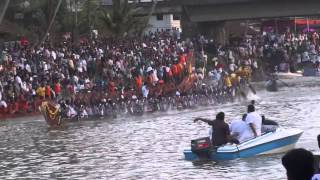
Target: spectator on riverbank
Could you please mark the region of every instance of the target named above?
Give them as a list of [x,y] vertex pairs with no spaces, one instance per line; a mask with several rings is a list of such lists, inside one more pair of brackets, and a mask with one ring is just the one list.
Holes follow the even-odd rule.
[[[78,45],[72,45],[70,41],[64,41],[55,45],[44,44],[33,49],[29,46],[21,46],[7,47],[3,49],[0,76],[2,87],[2,100],[10,105],[18,100],[19,95],[23,94],[30,99],[55,99],[63,97],[70,97],[72,104],[80,92],[96,89],[101,90],[99,96],[114,99],[134,93],[138,98],[142,98],[142,92],[148,92],[148,97],[153,97],[159,82],[164,82],[164,85],[177,86],[182,82],[184,78],[192,73],[192,69],[196,70],[198,80],[202,81],[207,80],[208,73],[214,87],[223,88],[225,84],[230,87],[228,79],[232,79],[232,85],[237,84],[236,80],[244,76],[243,80],[250,81],[253,73],[253,79],[262,73],[257,70],[267,66],[272,73],[276,66],[285,71],[295,69],[297,63],[305,59],[309,61],[311,54],[319,54],[318,44],[319,40],[316,34],[295,34],[291,33],[281,34],[268,33],[249,38],[244,36],[238,44],[228,46],[214,45],[214,41],[203,36],[192,38],[182,39],[169,30],[160,30],[162,31],[151,32],[142,38],[111,39],[99,38],[84,41]],[[142,87],[146,81],[148,87]],[[163,89],[176,89],[176,87]],[[79,99],[80,103],[85,100]]]

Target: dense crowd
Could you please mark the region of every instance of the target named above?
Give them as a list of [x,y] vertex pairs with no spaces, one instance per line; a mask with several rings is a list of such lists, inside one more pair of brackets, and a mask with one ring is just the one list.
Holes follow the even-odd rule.
[[316,61],[320,50],[318,45],[319,37],[318,33],[296,35],[292,33],[276,34],[272,32],[251,37],[244,37],[240,40],[235,40],[228,46],[222,46],[203,36],[182,39],[178,29],[151,32],[142,38],[111,39],[97,38],[83,41],[77,45],[72,44],[70,39],[66,38],[59,43],[53,45],[48,43],[35,47],[22,43],[2,48],[2,53],[0,71],[0,101],[1,113],[13,114],[19,112],[30,112],[35,111],[42,100],[50,100],[57,101],[66,100],[68,105],[75,106],[79,109],[81,105],[87,106],[101,103],[101,101],[111,100],[115,102],[132,98],[145,99],[173,96],[195,93],[202,90],[204,82],[209,87],[218,87],[218,89],[228,89],[237,87],[241,81],[250,82],[251,75],[255,76],[262,67],[268,67],[263,70],[273,72],[275,67],[282,71],[295,71],[298,63],[305,61]]

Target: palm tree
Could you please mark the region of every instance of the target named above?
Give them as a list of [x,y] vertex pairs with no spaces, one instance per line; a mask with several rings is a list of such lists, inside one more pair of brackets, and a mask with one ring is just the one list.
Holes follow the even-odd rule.
[[43,37],[40,42],[41,45],[45,40],[48,34],[49,33],[54,22],[60,7],[63,0],[59,0],[58,4],[56,6],[54,13],[52,17],[45,33],[43,36]]
[[4,4],[4,6],[1,13],[0,14],[0,24],[1,26],[4,17],[9,5],[10,1],[11,0],[6,0]]
[[102,14],[100,18],[101,21],[104,26],[113,36],[118,37],[124,36],[125,34],[130,32],[134,27],[135,25],[143,23],[143,19],[135,17],[135,14],[141,9],[139,8],[134,6],[134,4],[129,4],[128,0],[113,0],[112,3],[112,9],[110,14],[107,10],[102,10]]

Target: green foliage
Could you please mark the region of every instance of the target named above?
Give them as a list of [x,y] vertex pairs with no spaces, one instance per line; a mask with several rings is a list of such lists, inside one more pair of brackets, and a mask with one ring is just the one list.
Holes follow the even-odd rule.
[[107,11],[106,9],[100,9],[101,13],[99,19],[101,22],[101,27],[102,31],[106,31],[108,32],[113,36],[118,37],[122,37],[128,34],[134,34],[138,32],[136,31],[141,31],[147,27],[147,19],[142,17],[136,17],[135,15],[140,9],[133,4],[129,4],[127,0],[113,0],[113,4],[112,9],[111,11]]
[[[57,15],[54,19],[54,23],[49,33],[53,36],[56,35],[60,37],[61,34],[65,32],[76,32],[80,35],[85,34],[89,34],[91,29],[99,29],[99,32],[108,34],[117,37],[122,37],[126,35],[140,35],[147,26],[148,24],[148,17],[136,17],[135,15],[140,9],[133,3],[129,3],[128,0],[113,0],[113,7],[108,11],[106,7],[101,7],[99,0],[63,0]],[[18,37],[21,36],[27,36],[32,41],[37,41],[44,35],[54,13],[55,8],[58,4],[58,0],[11,0],[7,11],[4,20],[7,24],[11,24],[11,27],[18,27],[16,31],[10,32],[6,36],[8,37],[14,35]],[[72,8],[76,2],[79,11],[75,13]],[[17,14],[23,14],[22,19],[17,18]],[[30,3],[25,3],[27,1]]]

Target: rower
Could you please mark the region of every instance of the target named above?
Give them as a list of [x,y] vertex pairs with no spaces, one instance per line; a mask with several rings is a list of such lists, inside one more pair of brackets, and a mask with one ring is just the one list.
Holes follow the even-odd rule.
[[66,102],[67,106],[67,116],[68,118],[72,118],[77,116],[77,113],[75,109],[70,105],[68,101]]
[[81,105],[80,107],[80,111],[79,115],[80,113],[80,118],[84,118],[88,117],[88,113],[84,105]]

